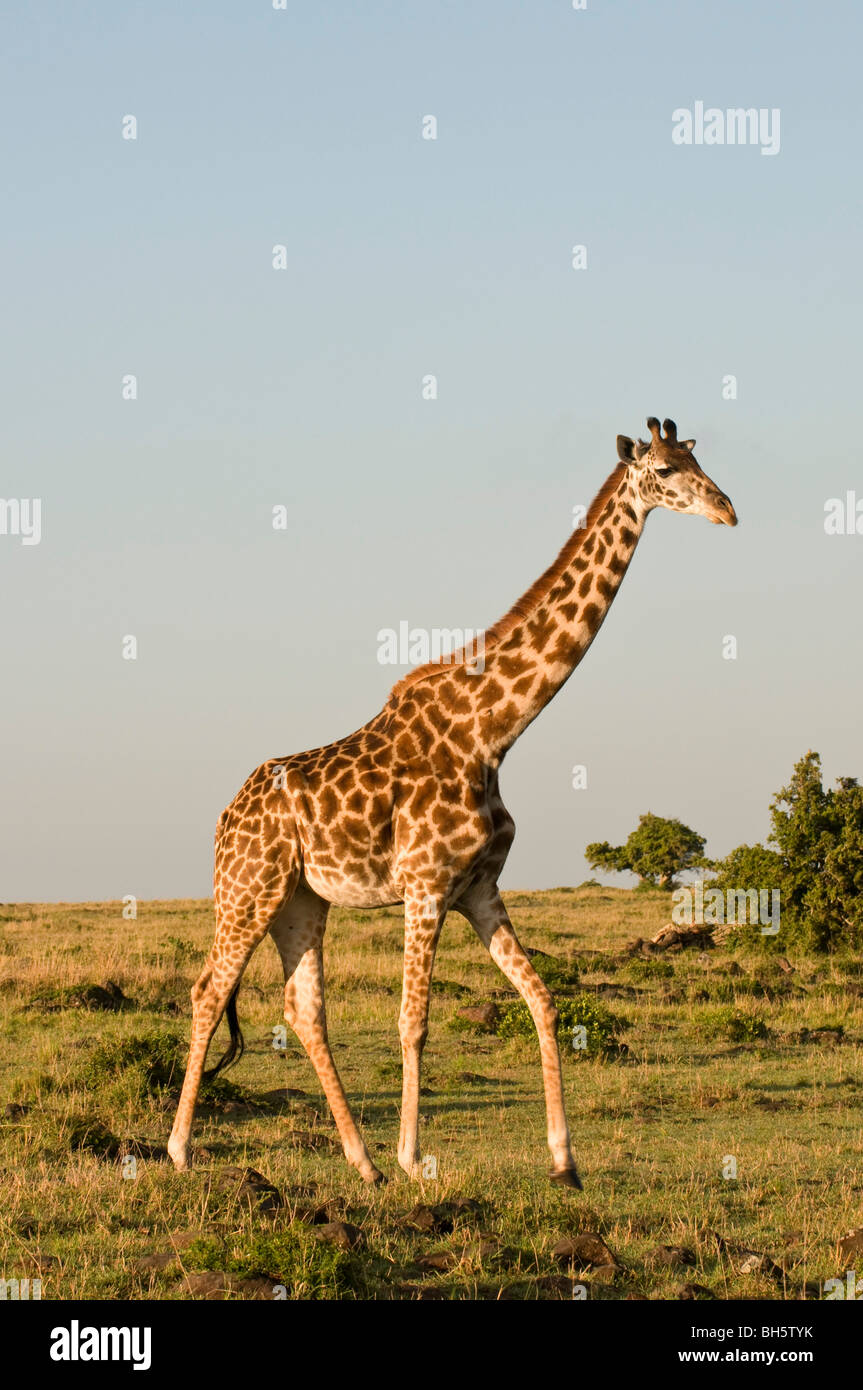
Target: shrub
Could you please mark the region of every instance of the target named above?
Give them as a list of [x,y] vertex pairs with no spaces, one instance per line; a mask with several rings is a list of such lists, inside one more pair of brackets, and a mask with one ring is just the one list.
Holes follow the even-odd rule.
[[767,842],[776,848],[742,845],[711,867],[718,873],[710,886],[722,889],[747,887],[780,890],[781,930],[777,935],[755,934],[762,944],[781,949],[792,939],[815,951],[863,946],[863,789],[853,777],[839,777],[835,790],[823,789],[820,756],[811,750],[795,766],[789,784],[778,792],[771,803],[771,832]]
[[561,959],[541,952],[537,952],[531,956],[531,964],[545,984],[551,989],[570,988],[577,988],[580,982],[579,969],[575,962]]
[[233,1237],[233,1245],[215,1237],[202,1237],[192,1242],[184,1253],[184,1263],[189,1269],[225,1271],[245,1277],[262,1277],[285,1286],[288,1297],[307,1300],[336,1299],[365,1294],[367,1282],[363,1263],[353,1252],[342,1249],[329,1242],[317,1241],[311,1231],[292,1228],[288,1230],[257,1233],[238,1243],[241,1238]]
[[[86,1060],[78,1076],[79,1084],[91,1091],[99,1091],[122,1081],[124,1090],[140,1099],[169,1090],[176,1090],[181,1085],[185,1069],[187,1050],[185,1042],[175,1032],[154,1030],[128,1036],[115,1042],[102,1044]],[[212,1101],[242,1100],[246,1098],[246,1091],[220,1075],[202,1081],[200,1094],[202,1099]]]
[[704,1015],[699,1025],[700,1029],[707,1037],[722,1038],[735,1043],[743,1043],[767,1038],[770,1032],[763,1020],[754,1014],[744,1013],[732,1006],[727,1006]]
[[[616,1036],[623,1029],[624,1024],[593,996],[582,994],[575,998],[562,1000],[559,1004],[558,1040],[562,1049],[593,1057],[613,1054],[621,1049]],[[498,1023],[497,1032],[501,1038],[521,1038],[536,1039],[536,1028],[526,1004],[521,1000],[507,1007]],[[573,1048],[573,1035],[576,1028],[584,1028],[586,1047]]]

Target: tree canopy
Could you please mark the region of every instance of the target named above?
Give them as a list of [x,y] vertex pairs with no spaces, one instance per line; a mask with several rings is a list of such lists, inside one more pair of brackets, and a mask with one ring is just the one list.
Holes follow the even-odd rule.
[[614,847],[607,842],[593,842],[586,847],[585,856],[591,868],[606,871],[630,871],[635,873],[643,883],[670,889],[674,887],[674,877],[688,869],[707,866],[703,853],[706,839],[677,819],[668,819],[647,812],[639,818],[639,825],[629,836],[624,845]]

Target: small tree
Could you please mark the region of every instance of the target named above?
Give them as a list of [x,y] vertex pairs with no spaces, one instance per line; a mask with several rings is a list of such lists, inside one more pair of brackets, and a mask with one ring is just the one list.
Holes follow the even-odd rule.
[[853,777],[839,778],[835,790],[823,789],[820,756],[810,751],[796,763],[789,784],[778,792],[771,803],[771,832],[767,840],[774,850],[761,845],[739,847],[712,866],[718,874],[711,887],[751,887],[781,890],[782,937],[802,939],[810,947],[823,950],[863,944],[863,789]]
[[675,876],[689,869],[708,866],[703,854],[706,839],[676,819],[667,819],[648,813],[640,817],[638,826],[622,846],[612,846],[606,842],[591,843],[586,847],[585,857],[592,868],[604,871],[630,871],[635,873],[642,883],[666,889],[673,889]]

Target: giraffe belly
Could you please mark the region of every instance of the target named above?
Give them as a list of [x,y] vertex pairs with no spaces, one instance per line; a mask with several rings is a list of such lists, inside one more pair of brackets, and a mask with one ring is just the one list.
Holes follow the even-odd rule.
[[371,864],[367,876],[354,874],[348,876],[330,868],[319,868],[305,861],[303,871],[305,880],[315,893],[334,906],[364,908],[395,905],[403,900],[402,895],[387,873],[375,873]]

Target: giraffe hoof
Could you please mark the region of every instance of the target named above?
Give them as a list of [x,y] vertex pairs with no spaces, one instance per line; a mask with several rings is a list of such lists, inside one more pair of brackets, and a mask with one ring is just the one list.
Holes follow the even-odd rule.
[[557,1170],[551,1170],[549,1174],[551,1182],[557,1185],[573,1188],[579,1190],[583,1190],[583,1186],[575,1167],[570,1167]]
[[381,1186],[387,1184],[388,1180],[384,1174],[375,1168],[367,1177],[364,1177],[364,1181],[371,1185]]

